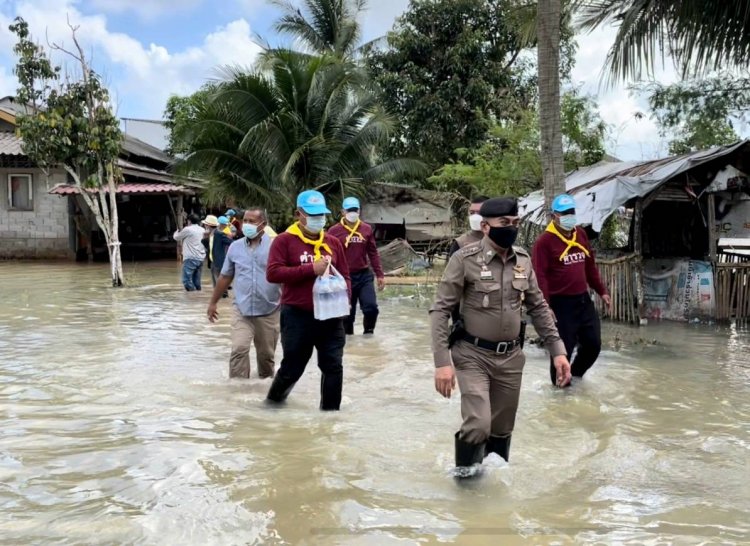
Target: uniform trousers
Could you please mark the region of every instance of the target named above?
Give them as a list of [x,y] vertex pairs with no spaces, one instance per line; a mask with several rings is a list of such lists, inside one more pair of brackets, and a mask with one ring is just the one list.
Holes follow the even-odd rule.
[[481,444],[491,437],[508,437],[513,431],[519,400],[523,369],[525,364],[525,356],[520,346],[507,354],[501,355],[475,346],[465,341],[459,341],[450,349],[461,394],[461,409],[463,421],[459,434],[460,440],[472,444]]

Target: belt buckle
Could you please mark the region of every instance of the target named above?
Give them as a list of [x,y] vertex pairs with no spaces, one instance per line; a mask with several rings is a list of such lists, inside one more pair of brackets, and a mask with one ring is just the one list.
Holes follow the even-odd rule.
[[[495,353],[498,354],[502,355],[507,354],[508,350],[508,343],[506,342],[499,342],[496,347]],[[505,347],[501,353],[500,348],[501,345]]]

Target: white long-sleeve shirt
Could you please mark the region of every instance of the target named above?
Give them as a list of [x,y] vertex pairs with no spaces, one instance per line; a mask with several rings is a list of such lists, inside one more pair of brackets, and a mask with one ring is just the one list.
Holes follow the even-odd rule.
[[182,242],[182,254],[184,260],[191,259],[204,260],[206,255],[206,251],[202,242],[205,232],[201,226],[193,224],[175,232],[173,236],[174,240]]

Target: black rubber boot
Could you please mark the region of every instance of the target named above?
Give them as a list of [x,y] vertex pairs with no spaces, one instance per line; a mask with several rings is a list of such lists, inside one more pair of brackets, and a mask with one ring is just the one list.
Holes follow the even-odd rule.
[[324,411],[336,411],[340,409],[342,395],[343,377],[343,372],[336,374],[322,374],[321,381],[321,396],[320,409]]
[[479,444],[472,444],[462,441],[459,437],[460,432],[455,433],[455,458],[456,468],[453,475],[457,479],[464,479],[477,477],[481,475],[481,467],[479,466],[483,461],[485,454],[485,443]]
[[363,321],[364,335],[370,335],[374,334],[374,330],[376,325],[377,319],[377,315],[363,315]]
[[487,454],[495,452],[507,462],[509,461],[509,450],[511,441],[511,437],[509,434],[507,437],[491,436],[490,437],[487,444]]
[[267,401],[278,403],[284,402],[290,393],[297,381],[292,381],[288,378],[278,374],[276,374],[267,395]]

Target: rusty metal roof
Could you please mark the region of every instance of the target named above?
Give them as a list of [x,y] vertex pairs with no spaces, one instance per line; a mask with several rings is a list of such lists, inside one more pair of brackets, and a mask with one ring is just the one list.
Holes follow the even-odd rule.
[[[188,187],[165,183],[123,183],[118,185],[116,193],[121,194],[154,194],[193,195],[194,191]],[[79,186],[68,184],[58,184],[49,191],[50,194],[59,195],[72,195],[80,193]],[[90,192],[96,192],[93,188]]]

